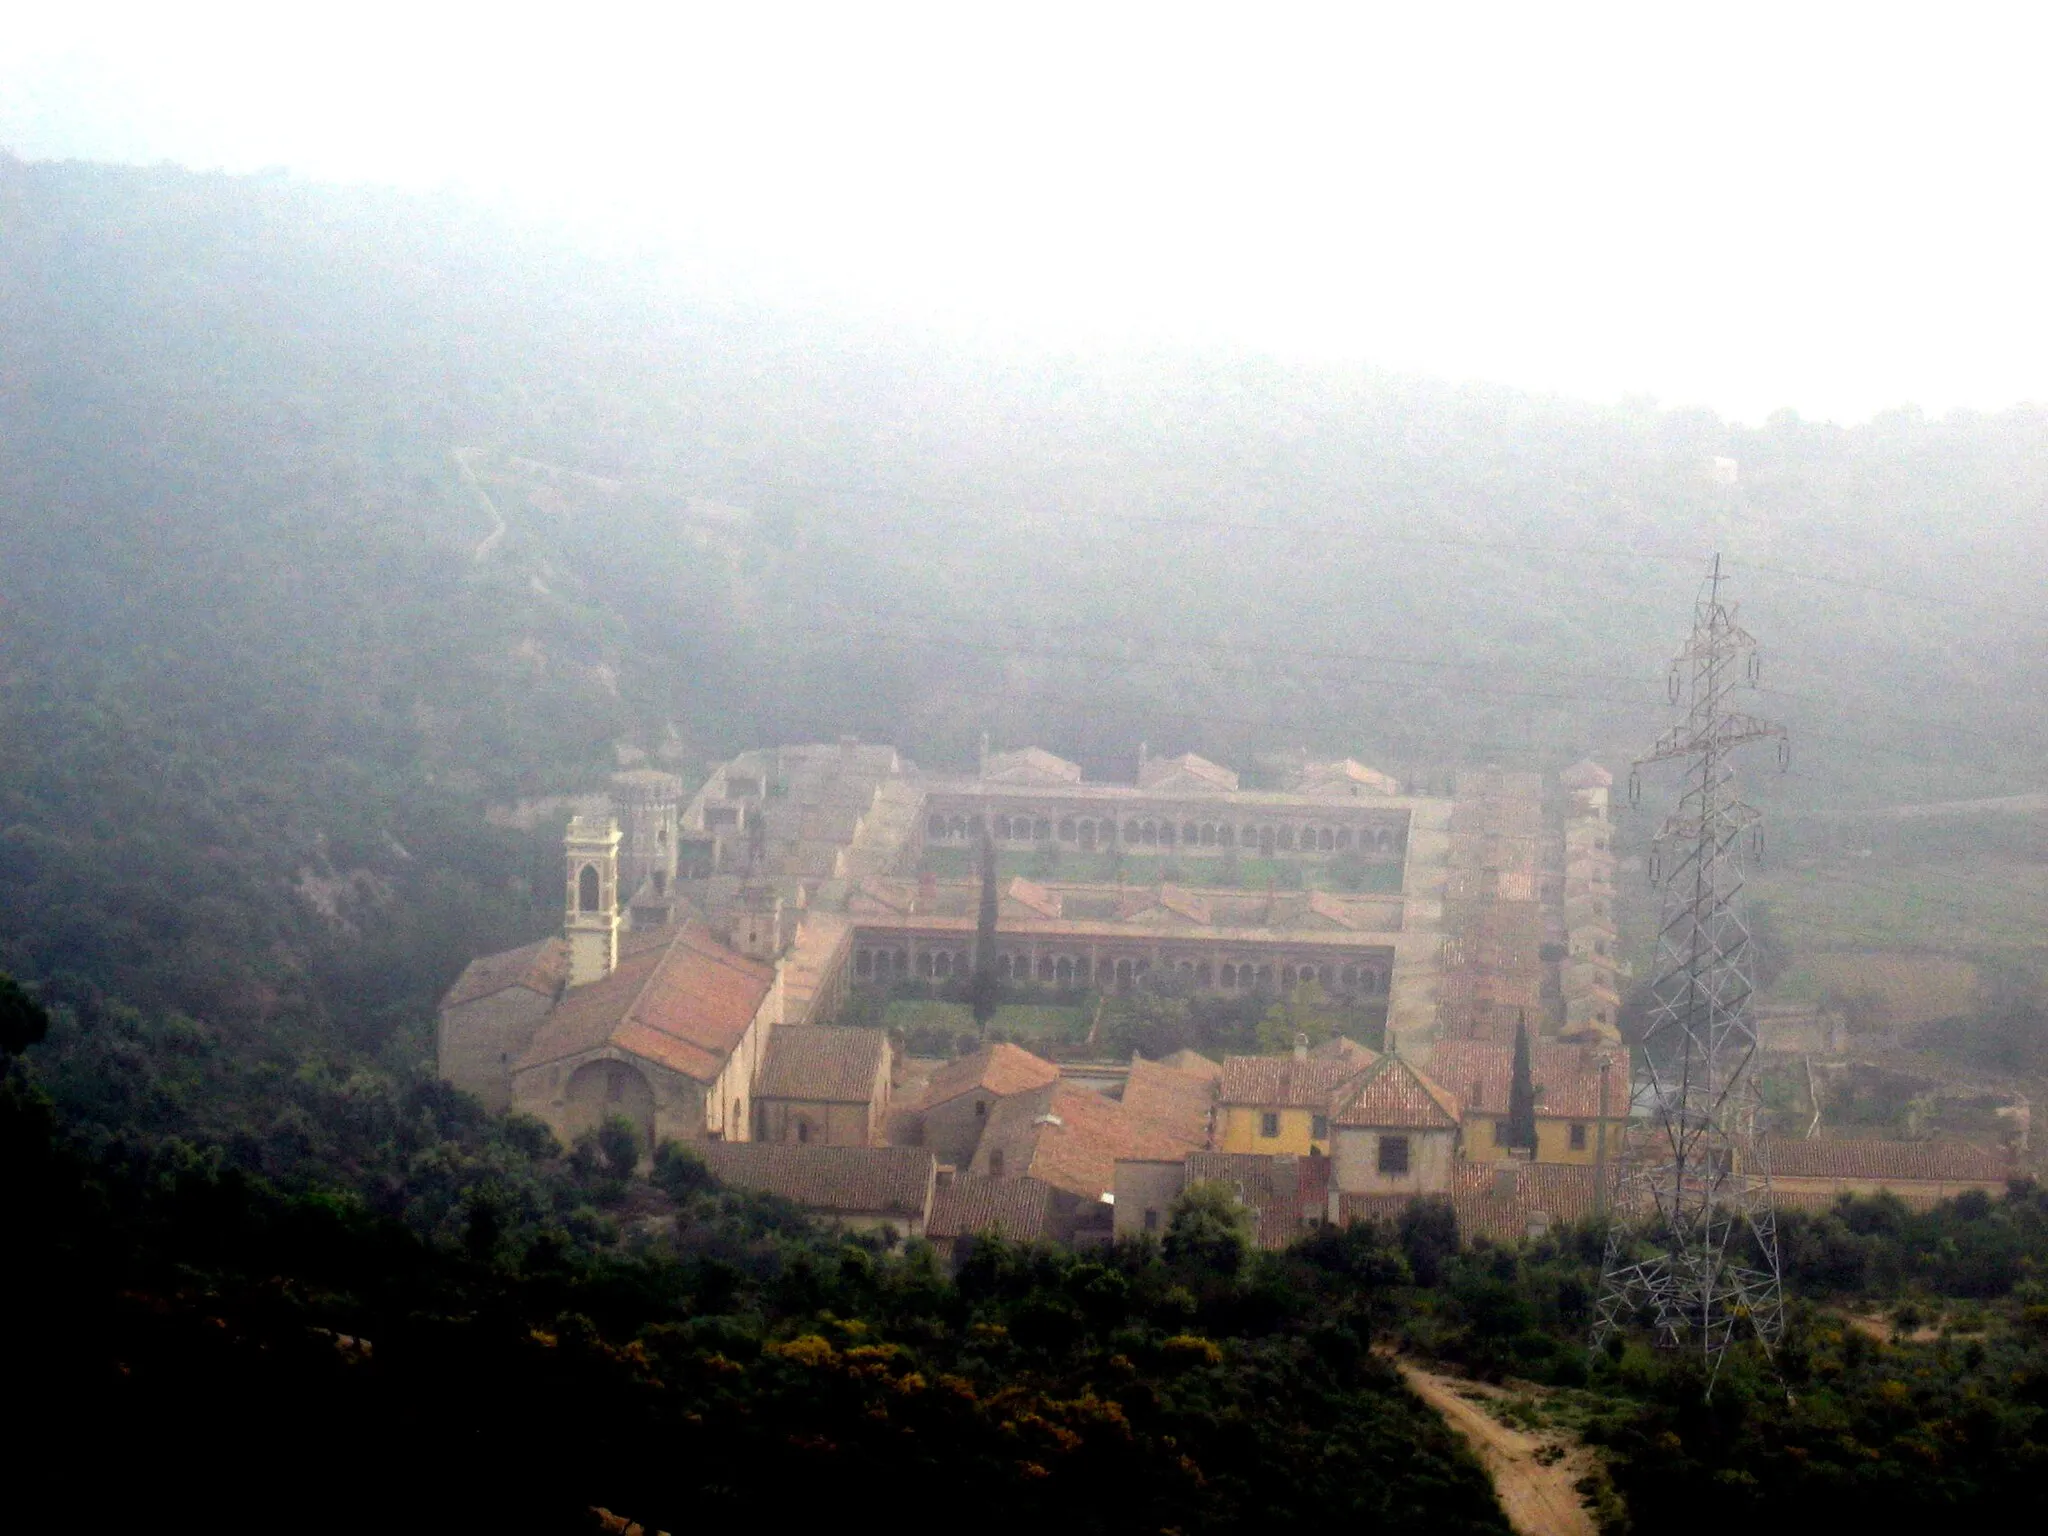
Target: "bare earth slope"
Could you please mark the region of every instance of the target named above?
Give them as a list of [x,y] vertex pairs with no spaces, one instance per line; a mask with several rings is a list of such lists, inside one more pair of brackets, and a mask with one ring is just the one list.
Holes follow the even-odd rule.
[[1505,1516],[1521,1536],[1597,1536],[1597,1524],[1574,1486],[1591,1468],[1591,1455],[1585,1448],[1508,1427],[1467,1395],[1504,1396],[1499,1388],[1426,1370],[1404,1360],[1394,1361],[1410,1388],[1468,1442],[1490,1475]]

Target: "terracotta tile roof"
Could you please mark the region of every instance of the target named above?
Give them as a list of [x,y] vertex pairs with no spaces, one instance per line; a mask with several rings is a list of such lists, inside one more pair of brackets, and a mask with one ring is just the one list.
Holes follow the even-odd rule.
[[1457,1098],[1398,1055],[1386,1055],[1337,1095],[1334,1126],[1411,1128],[1418,1129],[1454,1128],[1460,1123]]
[[851,950],[853,926],[851,920],[842,914],[814,909],[804,911],[793,942],[783,960],[784,1018],[794,1023],[807,1023],[818,1006],[827,983],[844,968]]
[[1190,752],[1169,758],[1148,758],[1141,763],[1138,778],[1139,787],[1150,789],[1172,782],[1184,784],[1188,787],[1236,791],[1240,778],[1235,772]]
[[934,1239],[955,1238],[994,1232],[1012,1241],[1027,1242],[1051,1237],[1054,1187],[1034,1177],[998,1178],[963,1176],[936,1190],[925,1235]]
[[1215,1081],[1203,1074],[1177,1070],[1163,1064],[1134,1057],[1121,1100],[1125,1113],[1196,1148],[1208,1144],[1212,1109],[1216,1099]]
[[1204,1077],[1213,1082],[1219,1079],[1222,1071],[1220,1064],[1189,1048],[1181,1048],[1161,1058],[1160,1065],[1185,1073],[1190,1073]]
[[1325,1059],[1332,1058],[1355,1062],[1360,1067],[1368,1066],[1378,1059],[1378,1053],[1343,1035],[1335,1035],[1329,1040],[1311,1049],[1310,1054],[1313,1059]]
[[1307,913],[1349,930],[1378,930],[1385,927],[1384,919],[1375,911],[1370,909],[1362,911],[1351,903],[1328,893],[1320,890],[1309,892],[1306,903]]
[[977,1088],[1001,1097],[1043,1087],[1059,1079],[1058,1067],[1010,1043],[997,1043],[949,1062],[932,1071],[921,1104],[927,1110]]
[[867,875],[861,880],[849,904],[855,912],[880,910],[901,914],[910,914],[916,907],[917,887],[914,882]]
[[773,968],[738,955],[692,922],[658,935],[667,941],[623,956],[610,976],[564,993],[518,1064],[519,1070],[571,1057],[608,1045],[703,1082],[713,1081],[759,1011],[774,982]]
[[1188,1182],[1217,1182],[1229,1185],[1253,1216],[1255,1238],[1261,1247],[1274,1250],[1285,1248],[1301,1235],[1305,1219],[1322,1217],[1326,1208],[1329,1159],[1263,1154],[1201,1152],[1190,1155],[1186,1165]]
[[1283,1108],[1307,1108],[1327,1113],[1340,1087],[1370,1067],[1378,1058],[1367,1051],[1364,1060],[1312,1056],[1299,1062],[1290,1055],[1225,1057],[1218,1100],[1225,1105]]
[[1120,920],[1131,921],[1153,913],[1178,916],[1199,926],[1211,926],[1213,907],[1208,898],[1171,884],[1163,884],[1156,888],[1145,888],[1125,893],[1119,901],[1118,916]]
[[[1428,1059],[1430,1076],[1455,1090],[1465,1113],[1506,1114],[1512,1077],[1512,1045],[1459,1039],[1437,1043]],[[1544,1041],[1531,1045],[1531,1078],[1538,1090],[1537,1115],[1548,1118],[1597,1119],[1600,1106],[1600,1076],[1595,1049]],[[1626,1057],[1618,1054],[1609,1076],[1609,1118],[1625,1118],[1628,1111],[1629,1069]]]
[[875,1094],[877,1082],[885,1079],[889,1048],[886,1032],[879,1030],[829,1026],[806,1027],[784,1026],[771,1033],[767,1054],[754,1092],[759,1097],[842,1103],[868,1103]]
[[1018,876],[1013,879],[1005,893],[1008,899],[1043,917],[1056,919],[1061,915],[1062,899],[1060,895],[1037,883]]
[[2011,1176],[2012,1167],[2001,1153],[1963,1142],[1949,1141],[1843,1140],[1819,1139],[1811,1140],[1771,1140],[1764,1151],[1773,1178],[1815,1178],[1877,1181],[2000,1182]]
[[1126,1112],[1123,1105],[1088,1090],[1062,1082],[1002,1099],[991,1109],[970,1170],[977,1176],[1033,1176],[1092,1202],[1113,1189],[1117,1159],[1179,1161],[1194,1149],[1188,1142]]
[[1399,783],[1389,776],[1359,763],[1353,758],[1325,762],[1312,761],[1304,764],[1293,785],[1294,792],[1307,794],[1368,792],[1386,795],[1399,794]]
[[1032,747],[1021,750],[989,754],[981,776],[985,781],[1030,784],[1054,784],[1080,782],[1083,770],[1078,765],[1041,748]]
[[568,952],[565,940],[553,936],[519,948],[472,960],[438,1004],[443,1009],[460,1006],[517,986],[552,996],[567,978]]
[[934,1156],[920,1149],[892,1147],[831,1147],[745,1142],[714,1142],[695,1146],[714,1176],[728,1188],[778,1196],[824,1214],[886,1215],[923,1221],[930,1209],[936,1172]]
[[1529,1235],[1532,1217],[1541,1212],[1551,1225],[1590,1218],[1596,1210],[1599,1170],[1590,1165],[1523,1163],[1518,1161],[1468,1162],[1461,1159],[1453,1164],[1451,1199],[1457,1214],[1461,1240],[1468,1243],[1481,1236],[1497,1242],[1516,1242]]
[[[1590,1218],[1596,1211],[1599,1169],[1585,1165],[1458,1161],[1454,1162],[1448,1197],[1455,1211],[1462,1244],[1482,1238],[1499,1243],[1516,1243],[1531,1234],[1532,1221],[1540,1212],[1551,1226]],[[1339,1195],[1338,1220],[1344,1223],[1365,1220],[1396,1221],[1416,1196],[1346,1194]]]

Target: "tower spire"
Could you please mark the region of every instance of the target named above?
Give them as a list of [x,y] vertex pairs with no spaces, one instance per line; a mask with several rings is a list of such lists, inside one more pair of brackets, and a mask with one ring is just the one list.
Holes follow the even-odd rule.
[[1734,688],[1757,682],[1756,643],[1722,599],[1719,555],[1697,599],[1692,635],[1671,669],[1668,694],[1684,715],[1637,764],[1684,763],[1684,784],[1677,808],[1656,835],[1650,872],[1662,898],[1659,959],[1641,1057],[1649,1126],[1623,1157],[1592,1341],[1595,1347],[1645,1313],[1662,1347],[1699,1349],[1712,1379],[1739,1325],[1769,1348],[1782,1328],[1781,1272],[1765,1149],[1756,1136],[1757,1090],[1747,931],[1737,906],[1743,882],[1740,843],[1760,827],[1760,814],[1735,796],[1732,751],[1748,743],[1775,737],[1784,763],[1784,728],[1728,707]]

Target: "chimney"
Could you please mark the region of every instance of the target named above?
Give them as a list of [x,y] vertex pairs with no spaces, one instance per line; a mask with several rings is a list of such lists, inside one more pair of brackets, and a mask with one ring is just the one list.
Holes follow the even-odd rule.
[[1303,1032],[1297,1032],[1294,1038],[1293,1047],[1293,1059],[1297,1062],[1306,1062],[1309,1058],[1309,1044],[1307,1035]]

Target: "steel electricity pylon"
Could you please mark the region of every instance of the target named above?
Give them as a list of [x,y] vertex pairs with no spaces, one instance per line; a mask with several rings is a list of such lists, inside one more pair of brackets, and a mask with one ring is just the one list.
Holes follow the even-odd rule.
[[[1592,1340],[1594,1347],[1641,1319],[1663,1347],[1700,1351],[1711,1382],[1734,1335],[1751,1334],[1769,1349],[1782,1325],[1781,1274],[1767,1163],[1756,1129],[1757,1089],[1747,930],[1739,913],[1744,843],[1761,849],[1761,816],[1736,796],[1732,754],[1743,745],[1774,738],[1785,766],[1784,728],[1728,707],[1732,693],[1759,680],[1756,644],[1723,602],[1719,556],[1695,604],[1693,631],[1670,674],[1670,699],[1686,713],[1636,766],[1681,762],[1686,771],[1681,799],[1656,836],[1650,874],[1660,893],[1661,929],[1652,1011],[1641,1046],[1635,1112],[1642,1122],[1621,1161]],[[1631,775],[1631,800],[1639,794],[1639,777]]]

